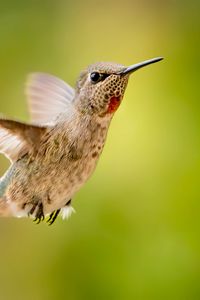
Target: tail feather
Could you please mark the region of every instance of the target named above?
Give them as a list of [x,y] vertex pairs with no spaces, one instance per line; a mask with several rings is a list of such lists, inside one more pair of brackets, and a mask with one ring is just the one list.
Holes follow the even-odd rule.
[[9,204],[5,197],[0,197],[0,217],[7,217],[11,216],[9,217],[13,216],[13,214]]

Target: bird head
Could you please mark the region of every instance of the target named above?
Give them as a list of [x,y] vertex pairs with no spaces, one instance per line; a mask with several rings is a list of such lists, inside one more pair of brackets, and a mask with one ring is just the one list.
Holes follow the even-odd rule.
[[77,81],[76,88],[76,104],[78,108],[83,114],[87,114],[95,116],[102,117],[108,116],[112,117],[114,113],[117,109],[122,101],[129,77],[133,72],[143,67],[156,62],[157,62],[163,59],[160,57],[152,59],[126,67],[122,65],[114,63],[106,62],[96,63],[89,66],[86,70],[82,71]]

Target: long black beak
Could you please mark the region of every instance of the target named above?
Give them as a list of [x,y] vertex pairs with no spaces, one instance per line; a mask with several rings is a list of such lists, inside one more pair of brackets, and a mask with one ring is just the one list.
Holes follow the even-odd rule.
[[156,58],[155,58],[141,62],[130,66],[126,68],[118,73],[119,74],[123,75],[131,73],[141,68],[150,64],[155,63],[162,60],[164,58],[162,57],[158,57]]

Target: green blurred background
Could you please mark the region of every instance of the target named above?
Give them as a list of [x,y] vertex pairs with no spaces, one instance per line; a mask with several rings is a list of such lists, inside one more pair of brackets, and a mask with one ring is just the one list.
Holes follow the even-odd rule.
[[[93,299],[126,299],[145,300],[158,299],[187,300],[200,299],[200,194],[199,190],[200,148],[199,132],[200,126],[199,76],[200,62],[200,1],[150,1],[146,0],[134,1],[65,1],[59,0],[41,1],[9,0],[0,2],[0,111],[5,115],[27,121],[28,116],[23,88],[27,73],[34,71],[41,71],[55,74],[73,85],[80,70],[89,64],[98,61],[114,61],[127,65],[158,56],[164,56],[165,60],[134,73],[130,81],[123,103],[113,119],[104,151],[94,175],[82,190],[75,197],[74,206],[77,212],[67,221],[58,220],[52,228],[43,223],[37,226],[27,219],[0,219],[0,300],[27,299],[33,300],[48,299],[88,300]],[[9,162],[1,155],[0,160],[1,175],[6,169]]]

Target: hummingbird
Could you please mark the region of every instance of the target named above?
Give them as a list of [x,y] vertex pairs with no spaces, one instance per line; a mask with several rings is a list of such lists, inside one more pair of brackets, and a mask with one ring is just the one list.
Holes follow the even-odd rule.
[[49,225],[53,224],[59,214],[64,218],[69,217],[74,210],[72,206],[72,199],[75,194],[85,183],[94,171],[104,146],[109,126],[114,114],[120,105],[125,92],[130,75],[137,70],[150,64],[155,63],[163,59],[161,56],[126,67],[120,64],[107,62],[94,63],[81,72],[74,88],[55,76],[43,73],[33,73],[28,76],[26,87],[26,93],[31,120],[30,124],[4,118],[0,118],[0,151],[9,159],[11,163],[8,169],[0,179],[0,216],[31,217],[38,223],[46,219]]

